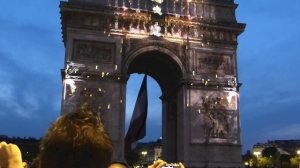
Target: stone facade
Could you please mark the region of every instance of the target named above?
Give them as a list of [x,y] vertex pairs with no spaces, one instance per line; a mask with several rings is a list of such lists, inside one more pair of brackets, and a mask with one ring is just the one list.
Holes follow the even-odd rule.
[[81,0],[70,0],[60,4],[62,25],[63,40],[66,50],[65,63],[62,75],[64,82],[62,104],[62,112],[67,112],[80,103],[87,102],[101,117],[111,136],[114,143],[114,160],[124,160],[125,109],[126,95],[126,83],[131,73],[144,73],[153,77],[158,83],[162,91],[163,145],[163,158],[169,162],[176,162],[181,161],[188,167],[242,167],[239,116],[239,83],[238,79],[236,53],[238,35],[244,31],[245,25],[236,22],[235,11],[237,5],[231,0],[198,0],[194,1],[174,0]]

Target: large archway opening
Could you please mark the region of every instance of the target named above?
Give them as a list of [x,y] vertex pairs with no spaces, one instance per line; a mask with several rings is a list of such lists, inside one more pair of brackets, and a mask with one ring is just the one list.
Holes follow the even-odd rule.
[[[141,142],[145,142],[156,141],[162,136],[162,130],[161,132],[162,124],[162,109],[160,97],[162,94],[161,90],[158,84],[152,77],[148,76],[147,77],[148,99],[148,112],[146,130],[146,135],[141,141]],[[144,74],[132,73],[127,81],[126,94],[126,106],[125,127],[125,133],[127,133],[130,122],[134,109],[136,103],[139,90],[140,87],[144,76]]]
[[177,62],[170,56],[162,52],[156,51],[148,51],[135,56],[135,58],[129,63],[128,70],[127,74],[138,73],[142,73],[146,74],[150,76],[157,81],[162,91],[162,98],[167,96],[172,96],[172,94],[176,88],[179,84],[178,82],[180,82],[182,77],[182,73],[180,68]]
[[[153,78],[157,83],[161,91],[160,100],[161,106],[161,110],[156,112],[156,113],[161,111],[161,121],[156,121],[162,123],[161,131],[162,137],[162,156],[166,161],[171,162],[177,160],[177,120],[178,113],[177,108],[177,96],[178,92],[177,90],[181,80],[182,76],[182,70],[180,67],[181,63],[176,60],[170,55],[160,51],[155,50],[153,51],[148,51],[133,55],[131,60],[128,64],[127,73],[128,75],[136,73],[141,74],[145,74]],[[151,95],[152,90],[155,89],[148,86],[148,91]],[[149,118],[151,111],[148,111],[148,115],[147,122],[152,121]],[[147,135],[152,133],[152,131],[148,131]],[[148,102],[151,107],[152,102]],[[138,82],[137,86],[141,85]],[[138,90],[138,86],[136,89]]]

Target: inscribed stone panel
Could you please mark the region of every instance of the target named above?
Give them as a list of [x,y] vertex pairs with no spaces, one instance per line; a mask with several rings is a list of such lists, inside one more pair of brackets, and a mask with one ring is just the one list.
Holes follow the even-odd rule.
[[196,73],[199,74],[210,74],[211,76],[215,76],[216,74],[219,76],[232,75],[233,73],[232,63],[231,56],[225,55],[224,56],[220,55],[203,55],[200,53],[198,53],[196,57]]
[[73,61],[79,63],[83,63],[102,64],[111,64],[114,62],[115,48],[116,48],[114,43],[110,43],[100,42],[91,41],[75,40],[74,43],[74,48],[73,52],[74,58],[73,56]]

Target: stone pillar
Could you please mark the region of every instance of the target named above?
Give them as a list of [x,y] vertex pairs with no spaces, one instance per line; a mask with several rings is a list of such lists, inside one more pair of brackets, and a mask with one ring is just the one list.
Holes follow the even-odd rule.
[[124,160],[124,146],[125,118],[126,79],[121,74],[121,59],[120,55],[121,45],[121,40],[117,38],[110,38],[104,35],[102,31],[93,30],[68,27],[66,30],[66,47],[65,66],[62,71],[63,81],[62,109],[61,113],[69,112],[86,102],[89,107],[99,114],[113,141],[113,160]]

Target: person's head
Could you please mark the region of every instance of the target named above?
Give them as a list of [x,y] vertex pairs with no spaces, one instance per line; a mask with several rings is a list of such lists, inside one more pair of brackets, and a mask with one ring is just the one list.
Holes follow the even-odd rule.
[[109,166],[108,168],[130,168],[130,166],[125,162],[112,162]]
[[51,126],[45,136],[42,140],[40,146],[40,152],[38,158],[38,162],[39,168],[107,168],[111,162],[112,152],[112,143],[110,138],[104,128],[103,124],[101,123],[99,115],[88,110],[83,108],[79,108],[72,112],[67,113],[57,119],[55,123]]

